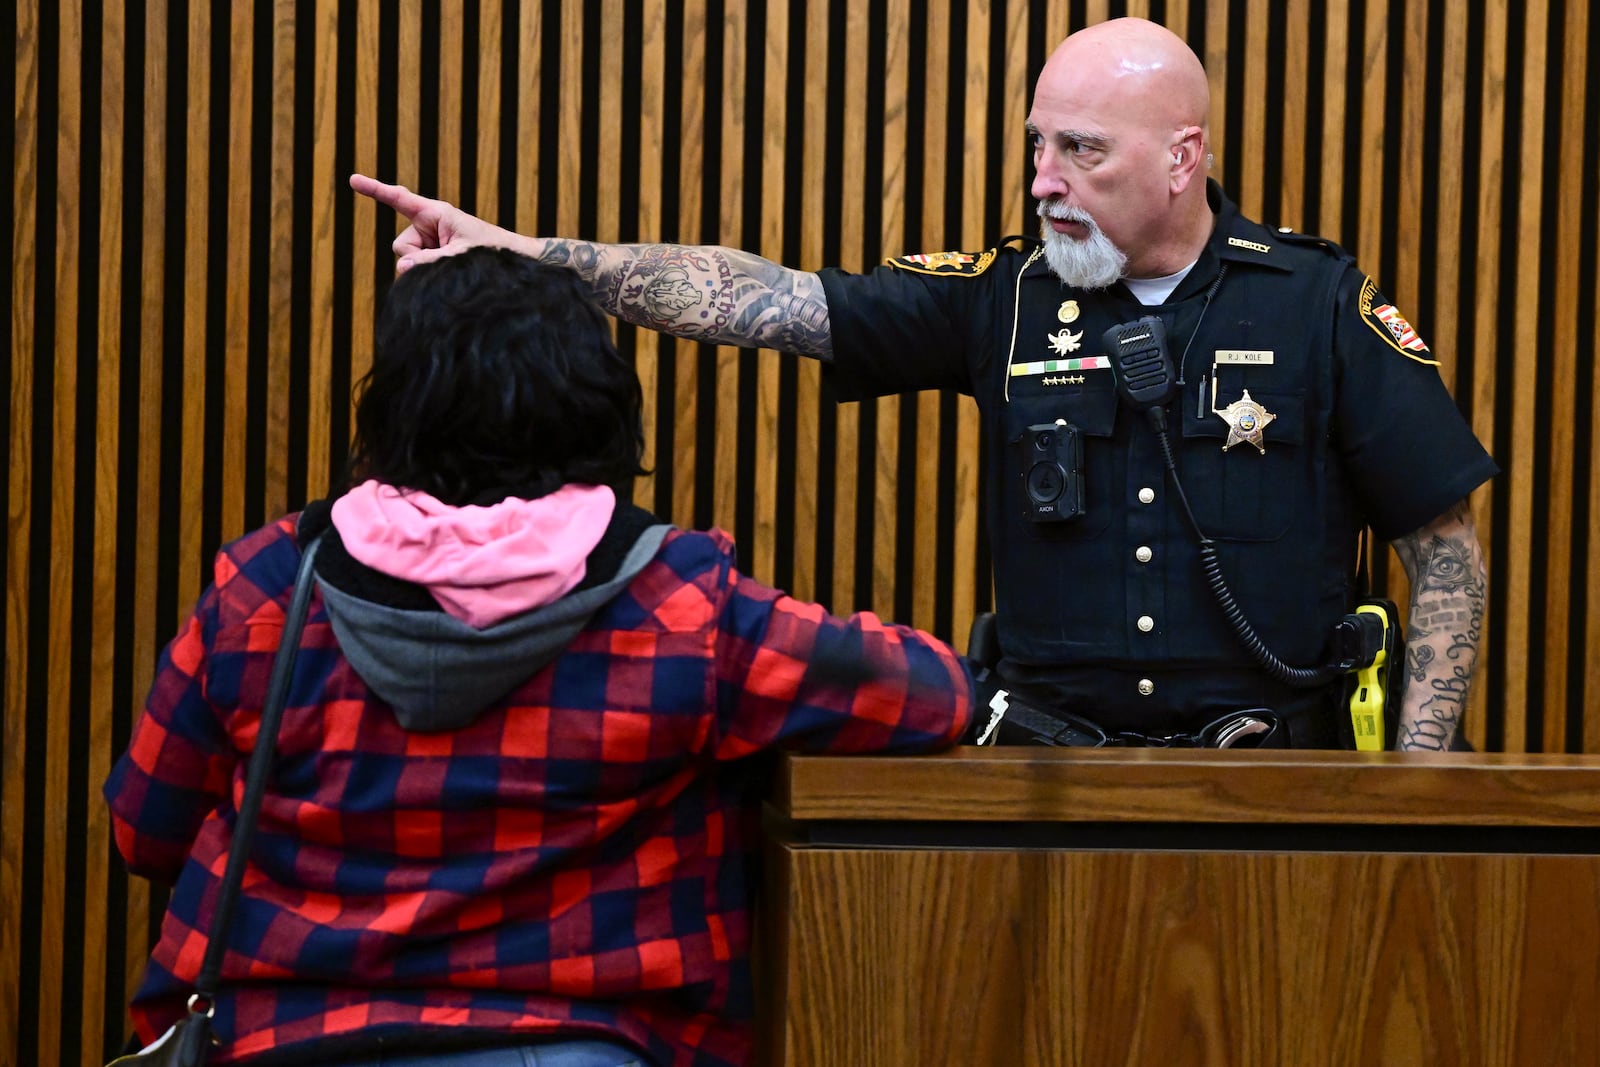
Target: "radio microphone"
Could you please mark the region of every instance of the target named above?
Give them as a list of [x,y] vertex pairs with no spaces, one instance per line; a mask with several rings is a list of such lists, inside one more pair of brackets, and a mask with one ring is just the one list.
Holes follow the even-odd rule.
[[1135,410],[1145,411],[1153,426],[1161,430],[1165,424],[1164,406],[1176,389],[1176,375],[1167,348],[1165,326],[1160,318],[1147,315],[1135,321],[1114,325],[1103,333],[1103,342],[1109,354],[1115,381],[1120,395]]

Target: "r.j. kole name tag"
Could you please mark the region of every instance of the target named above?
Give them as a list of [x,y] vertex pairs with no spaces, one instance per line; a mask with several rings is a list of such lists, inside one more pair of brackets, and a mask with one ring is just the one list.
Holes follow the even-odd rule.
[[1215,354],[1215,364],[1220,365],[1253,365],[1257,366],[1272,365],[1274,361],[1274,352],[1270,350],[1217,350]]

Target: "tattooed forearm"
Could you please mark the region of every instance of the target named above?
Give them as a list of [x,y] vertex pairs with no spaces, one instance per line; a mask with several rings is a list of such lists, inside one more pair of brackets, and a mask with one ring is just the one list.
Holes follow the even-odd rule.
[[537,255],[542,261],[572,268],[589,283],[601,308],[630,323],[689,339],[743,347],[764,347],[827,359],[831,354],[831,338],[825,295],[817,275],[792,270],[750,253],[714,246],[648,245],[612,245],[548,238]]
[[1442,751],[1450,745],[1462,715],[1482,633],[1487,584],[1486,570],[1469,509],[1463,501],[1433,523],[1392,543],[1409,579],[1412,591],[1407,630],[1406,668],[1409,678],[1397,734],[1397,749]]
[[1407,639],[1406,668],[1408,675],[1412,680],[1419,682],[1425,680],[1428,670],[1434,659],[1434,652],[1431,646],[1421,642],[1429,636],[1429,632],[1412,623],[1408,628]]

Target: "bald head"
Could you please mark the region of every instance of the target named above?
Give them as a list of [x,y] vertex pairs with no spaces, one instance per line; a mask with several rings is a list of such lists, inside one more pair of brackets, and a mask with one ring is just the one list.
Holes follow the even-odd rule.
[[1092,25],[1067,37],[1050,57],[1039,79],[1039,89],[1076,93],[1114,107],[1128,117],[1170,127],[1207,126],[1209,114],[1209,85],[1201,61],[1183,40],[1162,25],[1144,19],[1128,17]]
[[[1158,277],[1184,268],[1200,254],[1213,224],[1204,189],[1210,87],[1198,57],[1181,38],[1159,24],[1138,18],[1120,18],[1085,28],[1064,40],[1049,58],[1038,79],[1029,120],[1036,172],[1033,190],[1050,231],[1064,241],[1082,240],[1097,227],[1127,259],[1123,277]],[[1081,214],[1091,216],[1094,226],[1071,220]]]

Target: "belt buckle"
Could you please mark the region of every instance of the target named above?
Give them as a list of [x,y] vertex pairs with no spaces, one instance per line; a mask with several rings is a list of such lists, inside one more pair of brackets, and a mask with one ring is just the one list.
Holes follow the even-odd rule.
[[[1276,717],[1262,708],[1230,713],[1215,720],[1203,728],[1198,735],[1202,747],[1223,749],[1238,747],[1254,748],[1259,746],[1277,726]],[[1257,738],[1252,743],[1249,738]]]

